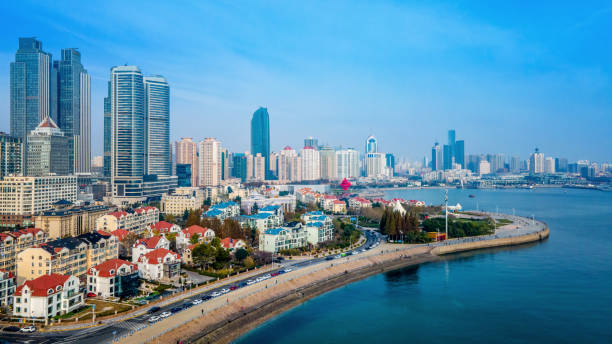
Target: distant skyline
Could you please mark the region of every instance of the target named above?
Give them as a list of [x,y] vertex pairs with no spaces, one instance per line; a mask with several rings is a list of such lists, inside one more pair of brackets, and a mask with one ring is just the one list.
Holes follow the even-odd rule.
[[0,131],[9,132],[9,63],[13,61],[19,37],[36,36],[54,59],[59,59],[61,48],[77,48],[91,79],[92,155],[102,155],[103,103],[112,66],[131,64],[164,76],[170,86],[171,141],[190,136],[199,141],[213,136],[234,153],[250,149],[250,117],[260,106],[269,109],[271,150],[278,151],[287,145],[300,149],[305,137],[314,136],[322,144],[363,149],[363,142],[371,133],[378,139],[379,150],[416,161],[430,155],[433,142],[446,142],[448,129],[455,129],[458,137],[465,140],[465,153],[504,153],[525,159],[537,147],[548,156],[612,162],[612,80],[612,48],[608,45],[612,24],[612,7],[605,1],[586,1],[574,4],[551,2],[513,2],[509,3],[432,1],[422,5],[399,2],[370,3],[355,1],[292,3],[277,1],[262,3],[187,3],[177,6],[172,3],[119,2],[87,3],[72,1],[39,3],[23,1],[0,3],[2,38],[0,46]]

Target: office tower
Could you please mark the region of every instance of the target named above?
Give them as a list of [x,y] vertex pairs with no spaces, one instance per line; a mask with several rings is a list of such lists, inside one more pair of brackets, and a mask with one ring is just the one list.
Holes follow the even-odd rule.
[[333,180],[337,179],[337,155],[333,148],[329,146],[321,146],[319,151],[320,157],[320,163],[321,171],[320,175],[321,179],[326,180]]
[[377,140],[376,139],[373,135],[370,135],[366,140],[365,149],[365,153],[374,153],[378,152]]
[[171,167],[169,139],[170,130],[169,119],[170,115],[169,100],[169,86],[165,78],[161,76],[148,76],[143,78],[144,86],[145,122],[145,174],[150,175],[155,175],[168,176],[172,174]]
[[91,169],[91,138],[90,77],[81,64],[81,53],[76,49],[70,48],[61,50],[61,60],[53,62],[51,93],[55,95],[52,99],[52,105],[57,107],[51,110],[57,120],[57,124],[69,141],[69,163],[74,173],[89,173]]
[[529,170],[530,174],[536,174],[543,173],[544,171],[544,154],[539,152],[539,148],[536,148],[534,153],[530,155],[529,166]]
[[24,159],[24,154],[22,140],[16,137],[11,136],[0,131],[0,180],[4,177],[13,174],[17,175],[23,172],[22,166]]
[[259,153],[265,158],[265,170],[266,175],[269,174],[270,168],[269,169],[270,146],[269,117],[267,108],[260,107],[259,109],[254,112],[251,122],[251,154],[255,155]]
[[443,170],[444,168],[444,162],[442,149],[438,142],[435,142],[434,146],[432,148],[432,170],[436,171],[437,170]]
[[452,151],[450,145],[444,145],[443,148],[443,169],[445,170],[449,170],[453,168],[453,164]]
[[386,169],[387,167],[390,171],[390,175],[393,176],[395,173],[395,158],[393,154],[389,153],[388,152],[385,156],[386,164]]
[[464,140],[459,140],[455,142],[455,163],[460,165],[462,170],[466,168],[465,159],[465,151]]
[[337,179],[351,178],[355,178],[359,177],[360,173],[359,160],[359,153],[357,150],[350,148],[336,151],[337,175]]
[[385,155],[382,153],[367,153],[365,157],[364,166],[365,164],[365,176],[373,178],[380,177],[386,175],[385,167],[386,163]]
[[546,157],[544,161],[544,173],[555,173],[555,162],[554,158],[550,157]]
[[320,180],[320,154],[317,150],[312,147],[306,146],[308,147],[304,147],[300,153],[302,168],[302,180],[309,181]]
[[176,164],[177,186],[180,187],[190,187],[192,186],[191,181],[192,183],[192,168],[191,170],[192,165],[190,164],[184,164],[178,163]]
[[120,66],[111,68],[111,179],[114,197],[141,197],[143,177],[145,173],[145,116],[143,75],[137,66]]
[[220,180],[228,180],[230,177],[230,169],[231,163],[230,154],[227,148],[221,146],[219,151],[220,157],[221,171]]
[[232,157],[233,162],[232,173],[232,177],[236,178],[240,178],[243,183],[247,180],[247,157],[245,153],[234,153]]
[[304,146],[307,147],[313,147],[313,148],[319,150],[318,139],[315,138],[311,136],[304,139]]
[[112,118],[111,111],[111,82],[109,81],[107,85],[107,97],[104,98],[103,130],[103,149],[104,163],[103,174],[105,178],[110,178],[111,174],[111,136],[112,138],[111,129]]
[[198,171],[199,165],[198,161],[197,144],[190,138],[181,138],[181,140],[175,143],[175,148],[176,164],[189,164],[191,167],[191,186],[199,186],[198,181],[199,175]]
[[510,172],[514,174],[520,173],[521,167],[521,161],[519,156],[514,156],[511,158],[510,167]]
[[467,169],[474,173],[478,173],[479,167],[479,163],[481,159],[480,156],[476,155],[470,155],[469,154],[468,159]]
[[555,161],[555,171],[558,172],[568,172],[568,160],[565,158],[556,158]]
[[213,186],[218,186],[220,183],[222,175],[221,150],[221,143],[214,138],[206,138],[199,143],[199,185],[208,187]]
[[489,161],[483,159],[479,161],[478,173],[482,176],[483,175],[490,174],[491,172],[491,166],[489,162]]
[[[456,142],[455,135],[455,131],[456,130],[452,129],[448,131],[448,144],[450,152],[450,156],[451,160],[455,158],[455,146]],[[451,167],[454,162],[452,161],[451,161],[450,163]]]
[[51,104],[51,94],[50,90],[51,84],[50,75],[52,59],[50,54],[42,51],[42,43],[34,38],[19,38],[19,48],[15,54],[15,61],[10,63],[10,125],[11,135],[20,139],[25,142],[28,134],[45,118],[52,115],[50,110]]
[[27,137],[26,176],[45,176],[51,173],[58,175],[68,175],[72,174],[72,170],[70,166],[70,138],[64,135],[57,125],[50,117],[46,117]]

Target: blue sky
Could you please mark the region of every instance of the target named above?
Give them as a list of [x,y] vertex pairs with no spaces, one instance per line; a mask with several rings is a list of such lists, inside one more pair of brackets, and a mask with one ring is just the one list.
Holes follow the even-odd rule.
[[447,129],[456,128],[457,138],[466,140],[466,153],[514,153],[526,158],[536,145],[549,156],[611,161],[612,99],[612,4],[605,1],[560,2],[556,1],[467,2],[445,1],[318,1],[212,2],[192,1],[152,2],[124,1],[50,1],[46,2],[5,1],[0,4],[2,38],[0,46],[0,130],[9,130],[9,66],[21,36],[37,36],[56,58],[61,48],[77,47],[92,78],[92,130],[94,155],[101,154],[103,101],[111,66],[135,63],[147,74],[164,74],[171,86],[171,137],[217,138],[232,151],[248,151],[250,116],[260,105],[268,108],[271,118],[271,145],[275,151],[287,145],[300,148],[305,136],[317,136],[322,143],[355,147],[363,151],[364,140],[371,132],[378,137],[380,149],[416,160],[428,155],[435,139],[445,143]]

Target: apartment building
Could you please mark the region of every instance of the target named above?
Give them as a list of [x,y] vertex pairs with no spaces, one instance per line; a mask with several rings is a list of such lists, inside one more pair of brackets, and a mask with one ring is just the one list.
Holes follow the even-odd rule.
[[[53,210],[48,210],[40,213],[34,217],[35,226],[41,229],[47,233],[50,239],[55,239],[76,236],[87,233],[92,232],[96,230],[96,222],[98,218],[104,215],[109,211],[109,207],[102,205],[84,206],[72,207],[70,202],[58,201]],[[62,202],[62,206],[57,204]]]
[[80,282],[78,278],[74,276],[57,274],[50,274],[48,275],[43,275],[32,280],[26,281],[16,289],[13,299],[13,315],[26,318],[45,318],[68,313],[82,306],[84,301],[83,294],[79,292]]
[[111,259],[90,268],[87,274],[87,293],[94,293],[103,298],[116,297],[120,298],[133,296],[138,294],[138,289],[140,282],[138,267],[136,264],[120,259]]
[[47,233],[40,229],[36,228],[27,228],[16,231],[0,233],[0,269],[8,271],[14,274],[16,273],[16,263],[17,255],[25,249],[43,244],[49,240]]
[[277,253],[282,250],[303,247],[307,245],[307,232],[299,222],[292,222],[286,226],[267,230],[259,235],[259,250],[272,253]]
[[10,305],[12,304],[12,296],[14,295],[16,288],[16,277],[12,272],[4,270],[0,270],[0,308],[6,309]]
[[166,194],[162,195],[161,204],[161,212],[165,214],[171,214],[175,216],[182,216],[187,211],[191,211],[201,209],[205,198],[204,190],[199,188],[187,187],[177,188],[173,194]]
[[99,217],[96,221],[96,229],[105,231],[106,232],[111,232],[119,229],[123,229],[134,233],[138,235],[144,234],[147,227],[156,223],[159,222],[159,209],[148,206],[129,210],[112,212],[106,215]]

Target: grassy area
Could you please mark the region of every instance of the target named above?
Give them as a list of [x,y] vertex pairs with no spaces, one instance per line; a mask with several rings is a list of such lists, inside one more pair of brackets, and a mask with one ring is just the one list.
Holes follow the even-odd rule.
[[497,221],[496,219],[497,226],[501,226],[508,225],[513,223],[514,222],[508,219],[498,219]]
[[83,316],[88,313],[91,313],[91,306],[87,305],[86,305],[74,311],[60,315],[55,316],[52,318],[56,320],[60,319],[64,320],[78,317],[80,318],[84,318]]
[[96,316],[103,316],[115,314],[115,312],[120,313],[128,311],[132,309],[131,305],[120,303],[110,302],[99,300],[91,299],[86,301],[89,304],[95,304],[96,310]]

